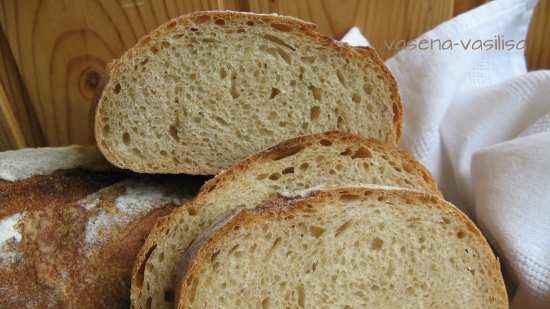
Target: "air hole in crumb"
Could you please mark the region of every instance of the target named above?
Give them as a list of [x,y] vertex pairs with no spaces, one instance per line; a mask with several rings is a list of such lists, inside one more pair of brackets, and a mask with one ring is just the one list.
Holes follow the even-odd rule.
[[368,95],[370,95],[371,94],[373,90],[373,86],[369,83],[365,83],[363,87],[364,92]]
[[225,68],[222,67],[220,70],[220,78],[223,79],[227,76],[227,70],[226,72]]
[[270,97],[268,98],[272,99],[274,98],[279,94],[280,94],[281,91],[279,89],[272,87]]
[[345,231],[350,227],[352,226],[352,222],[353,221],[349,220],[337,228],[334,235],[336,237],[338,237]]
[[225,21],[222,19],[216,19],[215,22],[216,25],[221,25],[219,26],[224,25],[225,25]]
[[350,149],[352,148],[346,148],[342,153],[341,151],[340,155],[345,156],[349,156],[354,152]]
[[361,102],[361,98],[360,95],[356,94],[353,94],[352,99],[352,101],[356,103],[360,103]]
[[176,141],[179,141],[178,133],[177,129],[175,125],[170,125],[169,128],[169,133],[172,138]]
[[186,209],[188,210],[187,211],[190,216],[194,216],[197,215],[197,212],[195,208],[190,207]]
[[298,304],[300,308],[305,308],[305,298],[306,300],[304,285],[302,284],[300,284],[297,289],[298,297]]
[[457,232],[457,238],[461,239],[465,237],[465,232],[461,230]]
[[340,70],[336,70],[337,79],[338,79],[341,84],[345,87],[346,87],[346,82],[343,75]]
[[110,133],[110,127],[109,125],[105,125],[103,128],[103,134],[105,135],[109,135]]
[[271,309],[271,306],[269,297],[265,298],[264,298],[261,303],[261,307],[263,307],[260,309]]
[[338,116],[337,119],[337,128],[339,129],[343,129],[343,118],[342,116]]
[[281,176],[281,174],[279,173],[274,173],[270,175],[269,178],[271,180],[278,180]]
[[288,167],[282,170],[282,174],[290,174],[294,173],[294,167]]
[[167,157],[168,153],[166,151],[162,150],[161,149],[160,154],[161,156],[166,157]]
[[372,157],[372,155],[370,151],[367,148],[363,147],[359,147],[351,157],[352,159],[361,158],[368,158]]
[[307,163],[303,163],[299,166],[300,170],[304,171],[308,169],[309,168],[309,164]]
[[310,110],[310,118],[313,122],[314,121],[320,118],[321,108],[318,106],[312,106]]
[[164,294],[164,299],[166,302],[170,302],[170,303],[174,302],[175,298],[175,295],[173,290],[166,290]]
[[232,74],[231,79],[230,94],[234,100],[240,96],[240,93],[238,89],[237,90],[236,80],[236,76]]
[[119,94],[121,90],[121,85],[118,83],[117,83],[114,88],[114,90],[113,90],[115,94]]
[[330,140],[326,139],[322,139],[320,142],[321,145],[324,146],[331,146],[332,144],[332,142]]
[[311,56],[309,57],[301,57],[301,59],[304,63],[305,62],[309,64],[311,64],[315,61],[315,57]]
[[293,51],[297,50],[296,49],[290,45],[288,44],[282,39],[278,37],[269,34],[265,34],[264,33],[263,38],[276,44],[280,45]]
[[147,309],[151,309],[152,307],[152,297],[148,297],[147,299],[145,308]]
[[122,136],[122,140],[125,145],[128,146],[131,142],[131,138],[129,133],[127,132],[125,132]]
[[373,250],[380,250],[382,247],[384,242],[383,241],[383,240],[377,237],[371,241],[370,249],[371,248]]
[[309,230],[312,236],[316,237],[314,238],[318,238],[320,237],[325,233],[326,229],[322,227],[316,226],[310,226]]
[[310,86],[309,88],[311,92],[314,99],[318,101],[320,100],[322,95],[321,90],[321,89],[314,86]]
[[268,177],[268,174],[263,173],[265,174],[260,174],[256,176],[257,181],[258,180],[262,180]]
[[246,22],[246,25],[249,26],[254,26],[254,22],[249,20],[249,21]]

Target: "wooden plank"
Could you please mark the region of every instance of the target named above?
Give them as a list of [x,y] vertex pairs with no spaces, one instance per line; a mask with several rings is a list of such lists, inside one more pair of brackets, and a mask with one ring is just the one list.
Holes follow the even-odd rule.
[[545,69],[550,69],[550,0],[540,0],[537,6],[530,26],[527,43],[527,57],[528,65],[530,70]]
[[455,16],[466,12],[480,5],[484,4],[487,0],[454,0],[454,11],[453,15]]
[[359,26],[362,31],[384,59],[394,54],[396,50],[389,48],[387,43],[391,41],[414,39],[420,34],[434,27],[440,23],[452,17],[453,11],[453,0],[428,0],[422,1],[388,0],[384,1],[372,0],[345,0],[341,1],[325,0],[305,0],[301,1],[287,0],[249,0],[248,5],[251,11],[267,13],[275,12],[281,14],[293,16],[316,23],[322,33],[339,39],[344,34],[354,25]]
[[41,128],[49,145],[60,145],[73,143],[88,144],[93,142],[91,122],[89,123],[91,102],[104,74],[105,65],[133,45],[141,37],[159,25],[172,18],[192,11],[225,8],[236,9],[238,1],[202,0],[120,0],[116,1],[104,0],[1,0],[0,5],[0,22],[31,101]]
[[0,31],[0,151],[4,150],[43,145],[44,141],[43,136],[31,105],[23,83],[21,79],[14,59],[5,37],[2,31]]

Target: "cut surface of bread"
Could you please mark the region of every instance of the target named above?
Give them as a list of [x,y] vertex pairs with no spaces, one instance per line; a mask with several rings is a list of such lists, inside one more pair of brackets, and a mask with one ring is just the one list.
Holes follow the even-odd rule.
[[109,80],[98,103],[95,119],[95,136],[101,150],[109,161],[118,166],[140,172],[165,173],[214,174],[256,152],[295,136],[334,130],[354,133],[396,144],[400,137],[402,110],[395,80],[376,53],[371,48],[354,48],[335,41],[316,32],[314,25],[289,17],[233,12],[199,12],[172,20],[151,33],[111,65]]
[[[178,176],[150,177],[140,177],[115,170],[99,171],[106,161],[99,159],[99,165],[95,164],[99,151],[84,151],[79,147],[62,148],[28,149],[0,154],[0,164],[3,172],[0,176],[0,308],[129,308],[129,287],[133,262],[146,236],[159,216],[168,214],[175,205],[193,196],[198,186],[187,177]],[[43,164],[35,164],[37,159]],[[64,157],[68,161],[60,162]]]
[[182,282],[178,295],[177,309],[224,308],[409,308],[449,308],[508,309],[507,297],[499,264],[485,239],[471,221],[455,207],[435,196],[410,191],[346,188],[314,193],[308,197],[292,200],[274,200],[254,209],[241,209],[209,228],[192,244],[185,257]]
[[223,172],[205,184],[195,199],[191,202],[179,208],[168,217],[155,226],[142,248],[135,264],[132,282],[132,303],[135,309],[162,308],[173,308],[176,279],[176,275],[182,269],[181,258],[190,243],[200,232],[228,210],[243,207],[251,208],[267,199],[281,195],[292,196],[301,191],[321,186],[326,187],[354,184],[372,184],[396,186],[433,193],[437,192],[435,182],[425,168],[409,155],[393,146],[346,133],[329,132],[292,139],[251,157]]

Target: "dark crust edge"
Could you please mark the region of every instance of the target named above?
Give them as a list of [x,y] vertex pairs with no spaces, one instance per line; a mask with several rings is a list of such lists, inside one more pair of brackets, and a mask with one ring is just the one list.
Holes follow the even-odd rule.
[[183,204],[169,215],[160,219],[151,231],[146,240],[135,261],[132,273],[132,282],[131,287],[132,302],[137,306],[139,296],[141,292],[142,287],[138,287],[136,283],[139,271],[148,260],[147,254],[153,247],[157,245],[157,240],[163,236],[163,232],[167,226],[173,225],[178,212],[186,211],[190,208],[192,208],[202,200],[213,190],[217,187],[231,181],[242,172],[247,170],[256,164],[272,161],[274,157],[287,153],[289,149],[294,149],[298,147],[307,147],[322,140],[326,139],[333,142],[348,142],[358,145],[363,145],[368,148],[372,148],[396,157],[410,164],[413,169],[412,173],[420,174],[432,190],[431,194],[443,195],[438,191],[436,182],[429,171],[409,153],[390,144],[387,144],[371,138],[367,138],[354,134],[335,131],[331,131],[317,134],[300,136],[286,141],[251,156],[230,168],[223,171],[215,177],[211,179],[204,184],[195,198]]
[[176,301],[176,309],[187,309],[188,301],[186,292],[195,275],[199,272],[205,257],[210,254],[229,232],[237,226],[241,226],[275,218],[292,217],[294,213],[299,211],[309,205],[349,195],[356,195],[363,199],[383,197],[395,201],[412,201],[420,204],[411,207],[423,207],[436,208],[448,215],[452,216],[465,226],[466,230],[470,233],[473,239],[477,241],[484,256],[491,259],[485,261],[490,268],[489,276],[494,280],[496,289],[495,293],[506,305],[500,309],[508,308],[508,298],[498,258],[494,254],[485,237],[470,219],[455,206],[435,195],[414,191],[395,189],[374,189],[366,187],[341,187],[341,188],[311,192],[308,196],[296,198],[278,198],[267,201],[252,209],[239,209],[227,214],[220,220],[208,228],[194,240],[184,255],[184,269],[177,286]]
[[[390,97],[393,101],[393,119],[395,138],[395,144],[398,144],[401,136],[403,117],[403,109],[400,96],[398,91],[397,82],[393,75],[373,48],[369,47],[353,47],[335,40],[316,31],[316,25],[293,17],[268,14],[262,14],[228,11],[202,11],[181,16],[168,21],[140,39],[135,46],[124,52],[118,60],[114,60],[106,66],[109,71],[108,76],[112,75],[117,72],[120,63],[132,58],[143,49],[154,44],[153,40],[169,32],[179,24],[198,24],[218,19],[229,20],[243,20],[277,24],[288,27],[288,31],[300,31],[316,42],[328,48],[334,49],[345,57],[356,58],[369,58],[376,66],[372,68],[379,72],[378,77],[386,80],[389,84],[391,93]],[[101,130],[103,124],[100,117],[103,103],[104,94],[112,91],[113,86],[109,77],[107,80],[103,92],[95,107],[94,117],[94,137],[100,150],[108,161],[118,167],[142,173],[173,173],[206,174],[203,167],[197,166],[181,166],[173,170],[165,171],[144,167],[137,167],[127,162],[123,162],[102,143]]]

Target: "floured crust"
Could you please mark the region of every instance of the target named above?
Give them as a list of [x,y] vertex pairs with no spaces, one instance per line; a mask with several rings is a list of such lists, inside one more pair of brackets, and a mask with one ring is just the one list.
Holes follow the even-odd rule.
[[187,188],[185,180],[172,178],[164,179],[147,178],[142,180],[133,179],[124,174],[95,173],[79,170],[68,170],[45,176],[36,176],[16,182],[0,181],[0,223],[17,218],[12,227],[18,235],[8,235],[7,240],[0,242],[0,308],[105,308],[129,308],[129,288],[132,264],[148,233],[159,217],[166,215],[184,199],[190,196],[192,189]]
[[94,171],[111,171],[115,169],[111,164],[106,161],[97,147],[93,146],[89,146],[71,145],[72,146],[57,147],[29,148],[11,151],[0,152],[0,180],[11,181],[21,180],[39,175],[48,175],[59,170],[65,170],[79,168]]
[[378,141],[374,139],[368,139],[354,134],[338,132],[327,132],[323,133],[298,137],[284,142],[258,153],[253,155],[228,169],[223,171],[215,177],[204,184],[195,198],[178,208],[170,215],[160,220],[151,231],[137,257],[134,266],[132,276],[132,301],[137,302],[134,298],[141,294],[142,285],[136,283],[143,282],[143,271],[151,252],[156,248],[157,240],[164,236],[164,231],[176,221],[178,212],[186,212],[202,202],[214,188],[223,186],[223,185],[232,181],[242,173],[247,170],[260,163],[266,163],[293,153],[314,143],[318,143],[322,140],[327,140],[333,142],[351,143],[361,145],[384,152],[393,157],[398,158],[406,162],[410,169],[410,173],[420,174],[425,182],[431,189],[431,193],[441,196],[443,195],[438,191],[436,182],[430,172],[408,153],[398,148]]
[[453,205],[434,195],[406,190],[385,190],[365,188],[348,187],[335,189],[317,191],[306,197],[292,199],[286,198],[279,198],[267,201],[255,208],[237,210],[228,214],[203,232],[189,247],[184,257],[184,268],[178,288],[177,299],[177,309],[186,309],[189,302],[190,285],[193,279],[200,271],[201,265],[215,250],[217,245],[223,242],[223,238],[235,228],[258,222],[267,221],[274,218],[289,218],[307,207],[311,207],[317,203],[350,196],[368,199],[382,199],[398,203],[419,204],[415,207],[423,207],[436,208],[448,215],[458,219],[477,242],[483,252],[483,256],[490,257],[490,261],[486,261],[490,266],[490,275],[497,284],[497,290],[494,291],[495,297],[508,303],[506,290],[500,269],[500,265],[485,238],[471,220]]
[[[117,75],[121,69],[121,64],[127,62],[141,52],[158,44],[155,39],[169,32],[178,25],[184,25],[199,24],[211,21],[222,20],[240,20],[244,22],[260,22],[268,24],[281,31],[299,31],[308,36],[311,40],[336,51],[345,57],[370,60],[378,66],[372,68],[377,71],[377,77],[386,81],[390,86],[392,105],[395,144],[398,144],[401,136],[403,117],[403,108],[399,94],[396,80],[374,49],[370,47],[354,47],[335,40],[316,31],[316,25],[296,18],[285,16],[227,11],[204,11],[181,16],[170,20],[139,40],[135,46],[127,51],[118,59],[109,64],[109,76]],[[108,161],[121,168],[137,169],[141,172],[150,173],[156,173],[156,169],[140,166],[134,166],[130,163],[119,160],[109,149],[103,141],[101,134],[101,129],[105,124],[101,116],[104,102],[101,98],[97,104],[95,115],[94,135],[99,148]],[[206,167],[198,166],[187,166],[171,173],[182,172],[193,174],[201,174]],[[114,84],[108,81],[104,88],[104,93],[111,93],[114,89]]]

